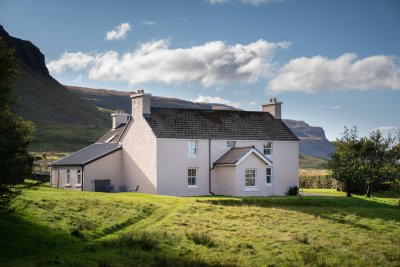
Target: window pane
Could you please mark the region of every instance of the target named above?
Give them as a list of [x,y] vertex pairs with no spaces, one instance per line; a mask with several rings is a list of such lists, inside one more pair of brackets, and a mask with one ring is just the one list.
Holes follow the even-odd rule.
[[195,140],[190,140],[192,141],[188,141],[188,155],[196,155],[197,153],[197,141]]

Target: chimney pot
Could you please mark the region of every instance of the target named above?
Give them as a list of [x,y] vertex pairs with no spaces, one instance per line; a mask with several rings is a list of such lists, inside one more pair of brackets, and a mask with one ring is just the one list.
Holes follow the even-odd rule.
[[277,99],[275,98],[270,98],[268,103],[262,105],[262,110],[269,113],[276,119],[281,119],[281,106],[282,102],[277,102]]
[[124,111],[122,110],[116,110],[115,113],[111,114],[112,118],[112,128],[114,129],[118,128],[121,124],[127,123],[129,115],[129,114],[124,113]]

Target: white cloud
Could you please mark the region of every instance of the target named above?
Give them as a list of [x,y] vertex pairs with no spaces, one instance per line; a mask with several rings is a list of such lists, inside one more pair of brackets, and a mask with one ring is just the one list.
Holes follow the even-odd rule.
[[250,106],[254,106],[257,105],[257,101],[250,101],[249,104]]
[[67,69],[71,69],[75,71],[78,71],[83,69],[86,68],[88,64],[90,64],[93,60],[93,56],[80,52],[73,53],[65,52],[64,52],[59,59],[54,61],[50,61],[47,65],[47,67],[51,73],[59,73],[63,72]]
[[158,24],[154,21],[145,20],[147,21],[142,21],[141,24],[144,25],[148,26],[152,26]]
[[233,102],[229,100],[221,98],[222,97],[204,96],[200,94],[193,102],[206,103],[218,103],[227,105],[236,107],[240,106],[240,103],[236,102]]
[[228,45],[220,41],[209,42],[199,46],[184,48],[170,49],[168,40],[162,39],[142,44],[134,51],[120,55],[115,51],[109,51],[101,53],[92,52],[85,54],[81,52],[75,53],[68,53],[69,56],[75,56],[85,57],[86,61],[79,61],[78,69],[64,59],[66,52],[60,59],[47,63],[51,72],[62,72],[68,68],[79,70],[85,67],[89,70],[89,79],[104,81],[123,81],[132,84],[155,82],[166,84],[200,84],[206,87],[213,86],[222,86],[229,83],[252,83],[269,76],[273,73],[274,65],[271,61],[276,49],[290,47],[288,42],[272,43],[262,40],[245,45],[241,44]]
[[329,109],[341,109],[341,106],[320,106],[320,108]]
[[399,128],[391,126],[383,126],[376,128],[371,131],[376,131],[378,130],[383,133],[394,132],[400,130]]
[[277,75],[268,83],[267,88],[270,92],[281,92],[285,91],[294,92],[302,92],[313,93],[324,89],[344,91],[349,90],[359,90],[363,91],[384,88],[389,88],[395,90],[400,90],[400,69],[393,57],[382,55],[373,56],[362,59],[358,59],[357,54],[347,53],[335,59],[331,59],[320,56],[316,56],[309,58],[303,57],[294,59],[281,68]]
[[127,22],[121,24],[116,27],[111,31],[107,32],[105,40],[119,40],[124,39],[127,37],[127,33],[130,31],[132,26],[128,23]]
[[274,3],[283,2],[287,0],[208,0],[206,1],[210,4],[223,4],[234,3],[247,4],[251,5],[256,6],[263,4],[267,4]]

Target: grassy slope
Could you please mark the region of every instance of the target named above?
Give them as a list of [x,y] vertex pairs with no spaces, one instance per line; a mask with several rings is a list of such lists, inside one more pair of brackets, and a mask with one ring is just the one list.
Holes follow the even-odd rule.
[[188,266],[234,265],[243,266],[285,265],[366,266],[398,266],[400,262],[400,213],[394,198],[375,198],[368,200],[361,197],[348,198],[340,196],[318,197],[225,198],[221,197],[180,198],[130,193],[109,194],[86,192],[76,192],[43,187],[36,191],[27,192],[18,203],[18,207],[25,207],[12,214],[0,216],[0,262],[6,266],[31,265],[43,266],[51,265],[92,266]]
[[100,110],[88,102],[83,100],[65,88],[55,80],[52,77],[37,73],[31,70],[21,62],[20,74],[16,82],[15,91],[18,106],[17,111],[23,117],[34,122],[36,126],[36,132],[31,149],[37,151],[74,151],[92,143],[102,136],[109,128],[111,124],[110,114]]
[[299,154],[299,161],[300,169],[310,169],[321,170],[326,169],[326,160],[324,159],[319,158],[307,155],[301,154]]

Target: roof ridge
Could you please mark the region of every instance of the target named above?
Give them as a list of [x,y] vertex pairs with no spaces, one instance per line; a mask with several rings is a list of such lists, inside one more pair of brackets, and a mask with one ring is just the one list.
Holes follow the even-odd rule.
[[261,111],[251,111],[236,109],[229,109],[223,110],[225,109],[212,109],[194,108],[184,108],[166,107],[151,107],[151,109],[155,109],[172,110],[178,110],[193,111],[197,111],[216,112],[234,112],[257,113],[270,114],[269,112]]

